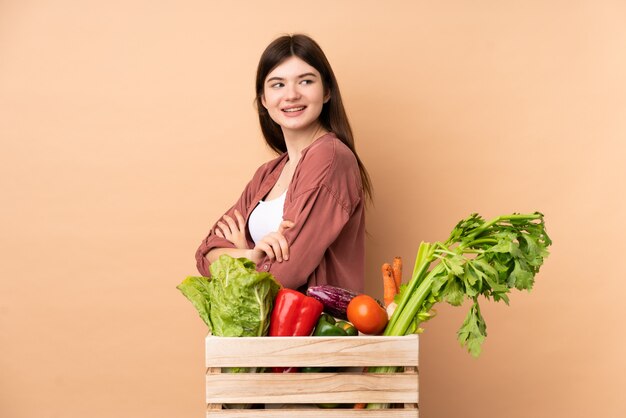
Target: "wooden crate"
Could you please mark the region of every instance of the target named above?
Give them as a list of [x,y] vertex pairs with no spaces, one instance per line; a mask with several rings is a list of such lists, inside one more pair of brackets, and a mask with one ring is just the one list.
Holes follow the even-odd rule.
[[[347,337],[246,337],[236,338],[207,336],[206,341],[206,382],[207,418],[295,417],[300,418],[351,418],[418,418],[418,335],[397,337],[369,336]],[[377,366],[401,366],[398,373],[362,373],[358,371],[309,373],[221,373],[221,367],[290,367],[354,367],[358,368]],[[337,408],[333,409],[321,409],[313,406],[318,403],[336,403],[351,404],[361,402],[394,404],[395,408],[374,410]],[[223,409],[224,404],[279,404],[285,404],[282,409]],[[297,404],[312,405],[308,410]]]

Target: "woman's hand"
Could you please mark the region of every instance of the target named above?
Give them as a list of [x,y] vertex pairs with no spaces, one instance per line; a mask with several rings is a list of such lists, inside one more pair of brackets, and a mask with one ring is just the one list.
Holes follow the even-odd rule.
[[215,232],[217,236],[227,239],[239,249],[247,249],[248,247],[245,232],[245,220],[239,211],[235,210],[234,214],[237,219],[235,220],[231,217],[227,215],[223,215],[223,221],[218,221]]
[[252,252],[252,261],[258,264],[266,255],[272,262],[276,261],[281,262],[284,260],[287,261],[289,258],[289,246],[284,236],[284,232],[288,229],[294,226],[293,222],[285,220],[280,225],[278,231],[272,232],[265,236],[257,243]]

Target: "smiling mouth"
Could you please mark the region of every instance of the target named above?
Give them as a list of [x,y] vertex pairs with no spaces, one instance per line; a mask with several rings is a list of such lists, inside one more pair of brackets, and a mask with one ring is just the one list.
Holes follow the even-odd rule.
[[301,106],[299,107],[295,107],[282,109],[283,112],[291,113],[292,112],[297,112],[305,109],[307,107],[305,106]]

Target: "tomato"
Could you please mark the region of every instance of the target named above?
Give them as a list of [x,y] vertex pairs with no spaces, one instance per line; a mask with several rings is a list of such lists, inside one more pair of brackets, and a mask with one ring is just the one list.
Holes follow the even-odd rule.
[[348,305],[347,310],[347,316],[349,321],[361,332],[365,334],[375,335],[381,333],[384,329],[388,321],[387,313],[379,304],[375,299],[365,294],[361,294],[353,298]]

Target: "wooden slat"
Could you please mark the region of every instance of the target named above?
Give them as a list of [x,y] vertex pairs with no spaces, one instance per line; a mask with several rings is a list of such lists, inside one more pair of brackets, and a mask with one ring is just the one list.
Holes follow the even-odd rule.
[[[206,372],[207,376],[210,375],[214,375],[221,374],[221,368],[217,367],[217,368],[208,367]],[[207,403],[207,410],[221,410],[222,408],[222,404],[220,403]]]
[[354,367],[377,366],[417,366],[418,350],[418,335],[396,337],[370,336],[346,337],[223,337],[207,336],[206,341],[206,367],[242,367],[333,366]]
[[233,410],[211,411],[206,414],[206,418],[252,418],[256,417],[267,418],[368,418],[418,418],[418,409],[392,409],[370,410],[338,409],[276,409],[272,410],[254,409],[249,410]]
[[418,403],[418,375],[413,373],[380,374],[368,373],[363,374],[343,373],[223,373],[218,375],[208,374],[206,378],[206,390],[207,402],[212,404],[233,403],[351,403],[359,402],[380,403]]
[[[417,367],[410,367],[410,366],[404,368],[404,372],[407,373],[418,374],[418,370]],[[405,403],[403,408],[409,409],[413,409],[417,408],[417,403]],[[416,394],[418,398],[415,402],[419,402],[419,392],[416,393]]]

